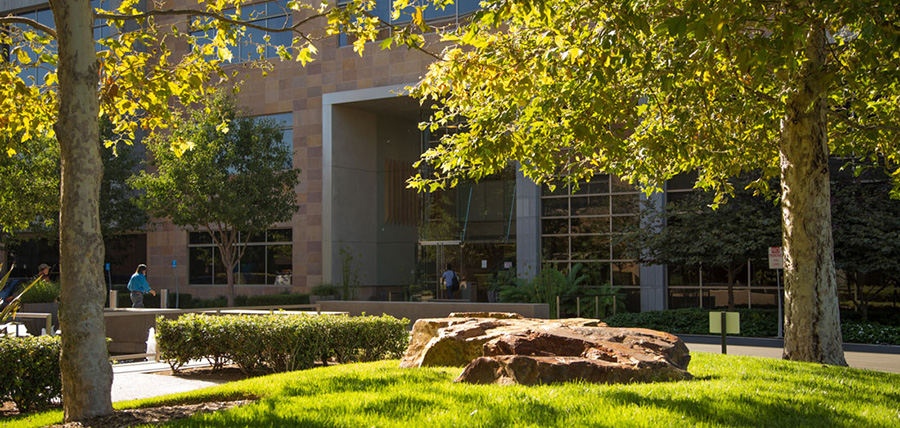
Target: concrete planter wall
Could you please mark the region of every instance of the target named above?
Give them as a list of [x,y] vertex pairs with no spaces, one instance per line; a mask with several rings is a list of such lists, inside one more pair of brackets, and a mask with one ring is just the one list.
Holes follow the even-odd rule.
[[[54,331],[59,328],[58,315],[59,302],[52,302],[50,303],[27,303],[23,304],[18,312],[27,313],[37,313],[52,314],[52,323]],[[36,336],[41,334],[41,329],[46,327],[46,321],[43,319],[30,318],[28,319],[21,319],[20,321],[28,330],[29,334]]]
[[347,312],[352,316],[358,316],[363,314],[378,316],[384,314],[390,315],[396,318],[408,318],[411,322],[410,326],[417,320],[421,318],[438,318],[445,317],[454,312],[514,312],[528,318],[549,318],[549,305],[544,304],[510,303],[485,303],[460,301],[424,302],[353,301],[320,301],[319,306],[322,311],[330,311]]

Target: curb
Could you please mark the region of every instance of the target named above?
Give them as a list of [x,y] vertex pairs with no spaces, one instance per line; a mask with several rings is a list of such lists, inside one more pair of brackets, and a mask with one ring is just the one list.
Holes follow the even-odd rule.
[[[740,346],[750,346],[776,348],[783,348],[783,339],[771,338],[740,337],[728,336],[727,341],[729,345]],[[858,344],[856,343],[843,343],[844,351],[855,352],[885,354],[896,354],[900,355],[900,346],[892,345]],[[710,344],[721,344],[721,336],[713,335],[702,335],[682,334],[677,336],[687,343]]]

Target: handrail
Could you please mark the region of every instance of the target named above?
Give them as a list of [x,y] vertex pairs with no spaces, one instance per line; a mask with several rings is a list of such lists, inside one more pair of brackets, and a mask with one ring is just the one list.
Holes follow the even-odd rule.
[[38,313],[22,312],[18,312],[11,318],[12,322],[19,318],[44,318],[46,325],[46,334],[53,335],[54,332],[52,322],[53,313]]

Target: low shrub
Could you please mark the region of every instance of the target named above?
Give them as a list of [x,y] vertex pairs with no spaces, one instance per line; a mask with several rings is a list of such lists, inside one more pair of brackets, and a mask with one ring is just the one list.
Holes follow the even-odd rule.
[[894,326],[887,326],[875,323],[842,322],[842,338],[844,342],[851,343],[864,343],[879,344],[900,345],[900,327]]
[[[686,308],[663,311],[654,311],[638,313],[622,313],[603,319],[610,327],[639,327],[669,332],[675,334],[709,334],[709,310],[698,308]],[[844,342],[900,345],[900,327],[869,323],[848,321],[842,317],[842,337]],[[777,309],[749,309],[743,308],[735,310],[740,313],[740,336],[751,337],[773,337],[777,335]]]
[[37,337],[0,337],[0,401],[10,400],[14,402],[20,411],[25,412],[49,406],[53,400],[61,396],[61,374],[59,362],[60,354],[60,338],[56,336],[39,336]]
[[35,285],[30,288],[27,293],[24,293],[21,298],[21,303],[52,303],[58,301],[60,290],[60,286],[59,282],[49,281],[38,281]]
[[187,314],[172,321],[161,317],[157,318],[156,341],[160,359],[168,362],[174,371],[191,360],[206,359],[219,368],[227,361],[233,361],[245,373],[262,372],[274,373],[309,368],[319,361],[335,360],[339,362],[366,361],[397,357],[405,350],[408,340],[408,319],[398,320],[390,316],[372,317],[353,317],[333,315],[299,315],[275,314],[262,316],[250,315],[236,315],[213,316],[198,314]]

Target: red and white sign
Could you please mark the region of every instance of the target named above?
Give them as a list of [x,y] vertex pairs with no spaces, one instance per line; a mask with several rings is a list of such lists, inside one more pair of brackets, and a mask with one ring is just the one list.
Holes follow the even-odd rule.
[[769,247],[768,257],[769,269],[783,269],[784,263],[784,258],[783,254],[782,247]]

